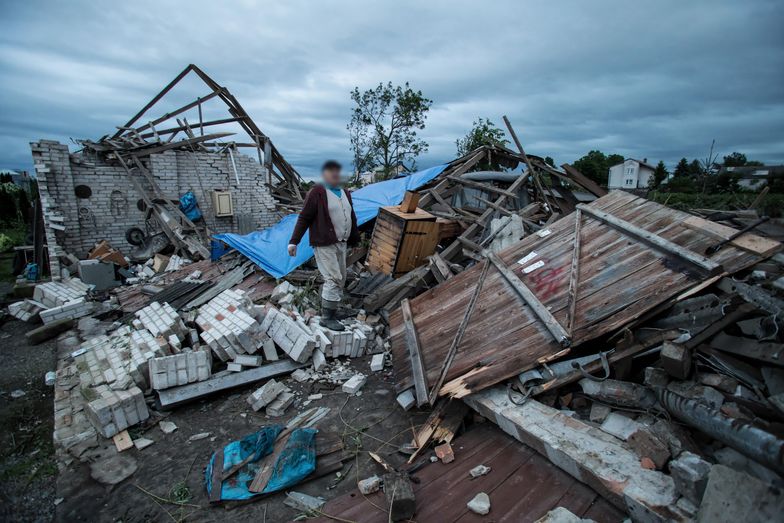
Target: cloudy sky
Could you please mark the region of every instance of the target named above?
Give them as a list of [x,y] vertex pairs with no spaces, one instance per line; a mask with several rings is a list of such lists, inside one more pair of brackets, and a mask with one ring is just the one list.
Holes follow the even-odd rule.
[[[424,167],[454,158],[456,141],[480,115],[500,124],[503,113],[509,115],[528,151],[567,163],[594,149],[673,164],[681,157],[705,157],[713,138],[722,154],[737,150],[766,163],[784,163],[784,3],[779,0],[731,1],[473,1],[232,1],[129,1],[0,1],[0,168],[30,168],[29,141],[40,139],[98,138],[122,124],[188,63],[196,63],[235,95],[293,165],[305,175],[311,175],[323,159],[332,157],[351,162],[346,127],[351,106],[349,92],[355,85],[365,90],[383,81],[408,82],[434,100],[423,135],[431,149],[418,163]],[[192,81],[173,94],[172,104],[208,92]]]

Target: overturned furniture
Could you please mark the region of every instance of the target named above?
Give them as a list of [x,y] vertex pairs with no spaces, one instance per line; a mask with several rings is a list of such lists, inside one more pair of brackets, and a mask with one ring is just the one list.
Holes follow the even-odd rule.
[[404,209],[405,202],[400,206],[380,207],[367,259],[369,269],[395,277],[402,275],[427,262],[427,257],[434,253],[439,237],[439,226],[435,216],[413,205],[413,209]]
[[577,205],[576,211],[495,255],[465,239],[462,244],[476,252],[479,263],[459,275],[407,302],[391,314],[390,321],[397,391],[401,392],[414,387],[418,405],[433,403],[437,396],[462,397],[500,382],[541,363],[557,359],[577,345],[620,328],[682,292],[750,266],[775,253],[781,244],[750,234],[738,237],[710,256],[704,255],[706,249],[730,237],[736,231],[617,190],[588,205]]

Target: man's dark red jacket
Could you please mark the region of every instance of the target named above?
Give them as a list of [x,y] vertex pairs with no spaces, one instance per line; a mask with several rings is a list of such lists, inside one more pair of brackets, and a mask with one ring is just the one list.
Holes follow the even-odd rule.
[[[290,240],[289,244],[298,245],[307,230],[310,229],[309,242],[311,246],[316,247],[332,245],[338,242],[329,214],[326,189],[323,185],[317,184],[307,194]],[[350,247],[360,242],[360,236],[357,225],[357,219],[353,209],[353,202],[349,191],[345,191],[352,208],[351,215],[351,230],[347,242]]]

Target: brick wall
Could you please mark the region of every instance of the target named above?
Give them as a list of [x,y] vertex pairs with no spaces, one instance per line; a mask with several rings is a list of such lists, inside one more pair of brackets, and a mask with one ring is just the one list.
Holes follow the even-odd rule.
[[[133,248],[125,241],[125,231],[131,227],[144,227],[144,214],[138,207],[140,196],[131,184],[123,168],[118,165],[108,164],[101,159],[85,153],[69,154],[67,146],[55,141],[43,140],[30,143],[43,206],[51,261],[64,250],[82,258],[100,240],[105,239],[117,248],[127,251]],[[192,153],[172,150],[150,156],[147,165],[166,196],[176,200],[188,190],[195,194],[200,208],[210,229],[218,233],[228,232],[245,233],[272,225],[278,220],[274,200],[265,186],[265,177],[261,167],[255,159],[243,154],[233,153],[236,175],[228,153]],[[212,190],[228,190],[232,192],[235,216],[218,218],[214,217],[210,196]],[[78,198],[75,191],[78,186],[88,186],[91,192],[88,198]],[[53,263],[53,274],[57,273],[57,266]]]

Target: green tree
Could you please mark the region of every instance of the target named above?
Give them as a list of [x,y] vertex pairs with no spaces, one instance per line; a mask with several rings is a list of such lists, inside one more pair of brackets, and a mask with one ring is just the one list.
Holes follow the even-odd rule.
[[546,156],[544,160],[546,161],[544,162],[553,167],[555,167],[555,161],[552,157],[548,156]]
[[668,177],[669,173],[664,164],[663,161],[659,161],[654,171],[653,176],[649,180],[649,189],[655,189],[659,187],[662,183]]
[[673,177],[676,178],[688,177],[690,174],[690,169],[688,161],[686,158],[682,158],[678,163],[673,173]]
[[763,166],[764,163],[754,160],[748,160],[746,155],[737,151],[723,157],[723,165],[726,167],[756,166]]
[[602,152],[598,150],[593,150],[573,163],[573,166],[583,174],[597,183],[606,186],[608,181],[608,175],[610,167],[624,161],[624,157],[617,154],[606,155]]
[[351,93],[351,98],[355,105],[348,125],[355,170],[360,172],[376,166],[382,167],[386,178],[394,175],[399,164],[414,170],[416,163],[416,157],[428,151],[428,143],[417,136],[417,131],[424,129],[428,112],[433,102],[424,96],[421,91],[414,91],[407,82],[404,86],[394,86],[389,81],[386,85],[381,83],[375,88],[361,92],[357,86]]
[[[456,140],[457,157],[461,157],[469,153],[479,147],[487,145],[497,145],[505,148],[509,142],[505,139],[505,135],[503,130],[499,128],[488,119],[478,118],[478,120],[473,122],[473,128],[462,138]],[[488,162],[484,161],[476,166],[474,170],[500,170],[501,166],[495,161]]]
[[498,145],[504,147],[510,143],[505,138],[504,131],[497,127],[492,121],[480,117],[478,120],[474,121],[472,129],[462,138],[456,140],[457,153],[457,157],[461,157],[469,153],[479,147],[485,145]]

